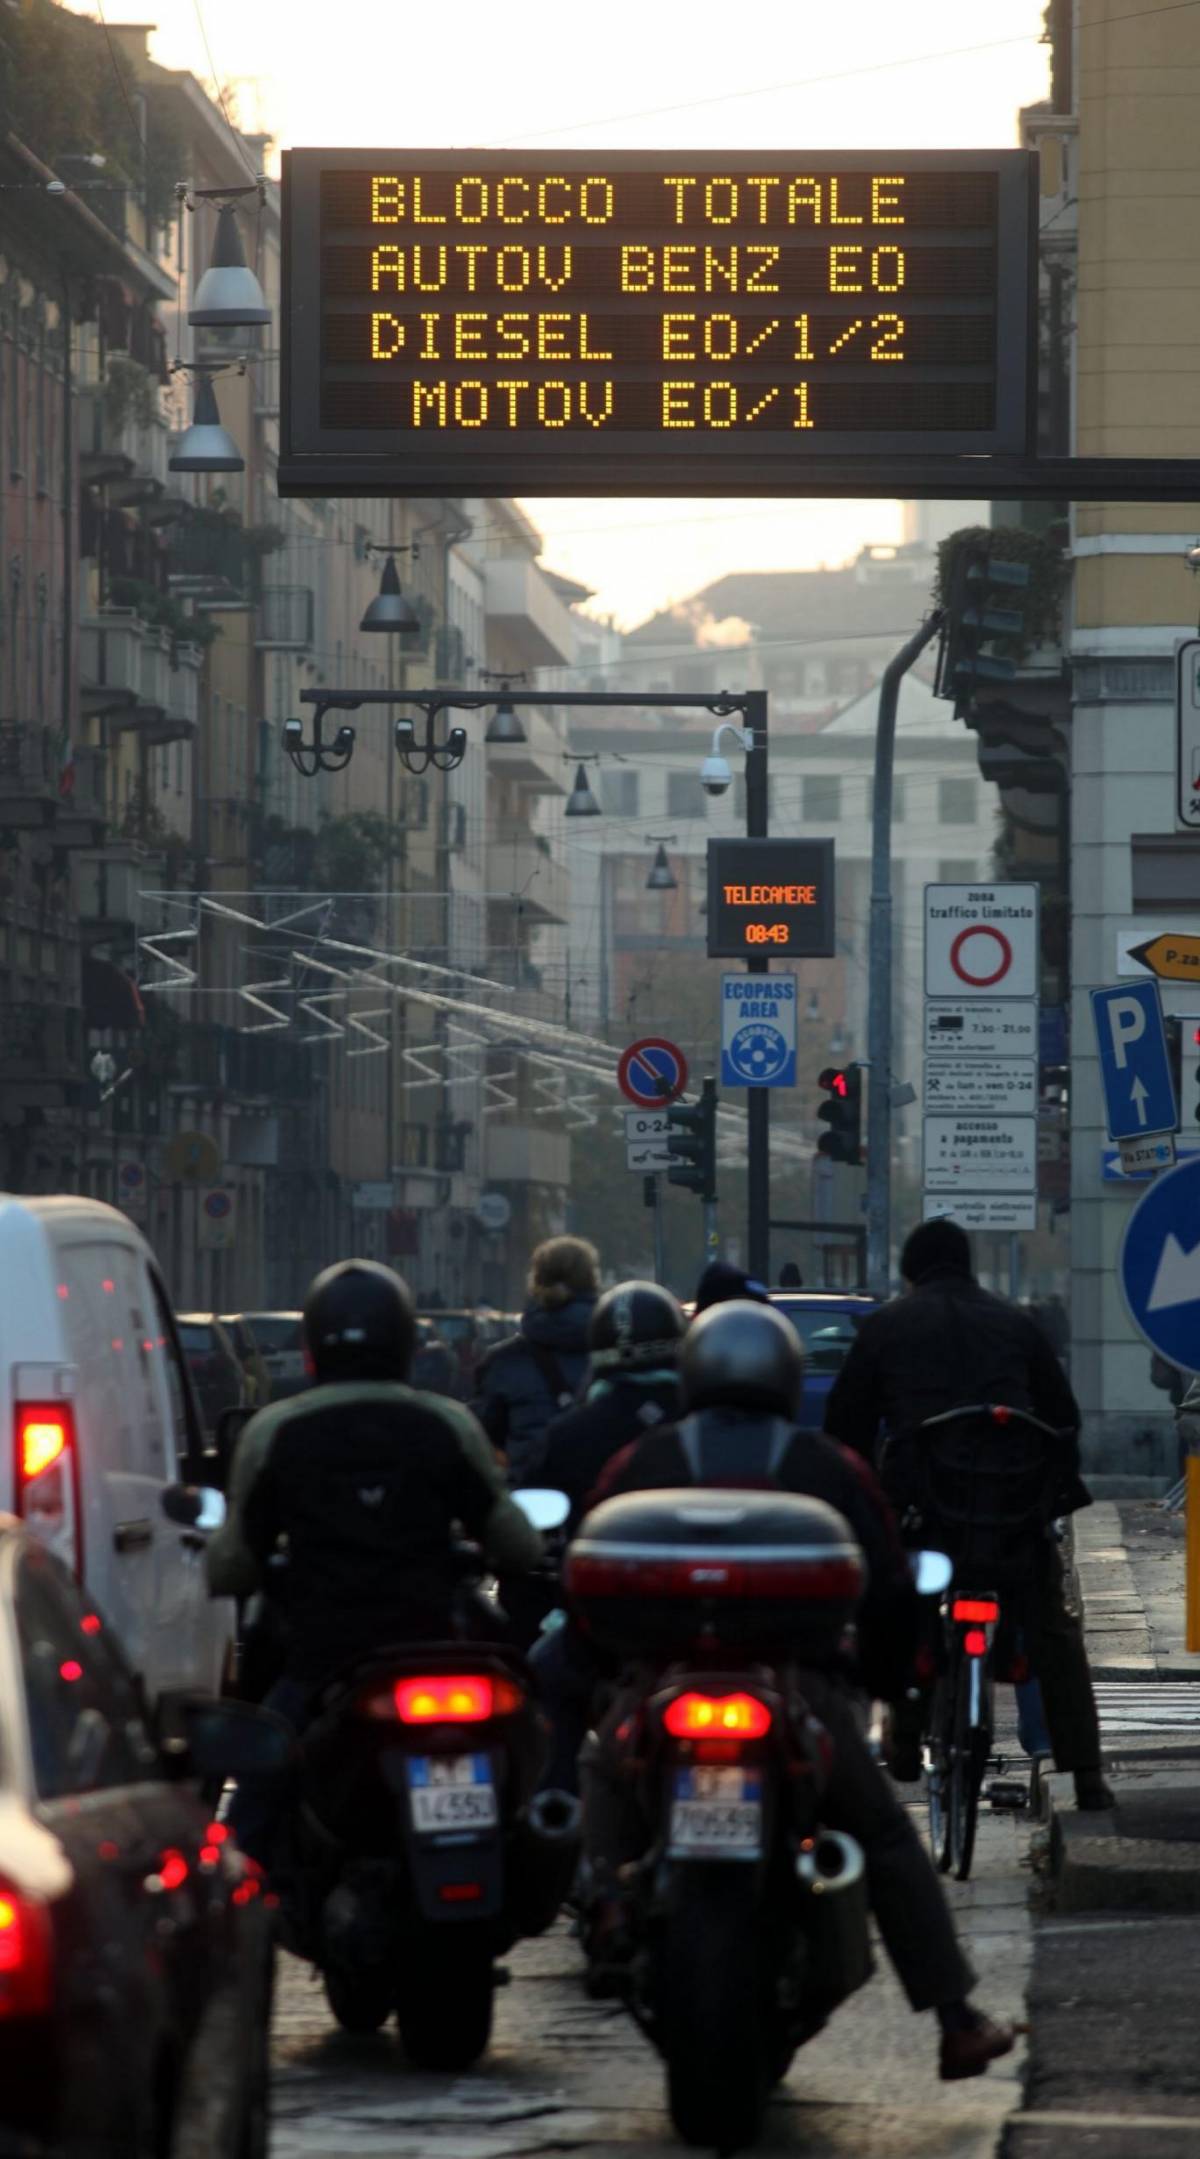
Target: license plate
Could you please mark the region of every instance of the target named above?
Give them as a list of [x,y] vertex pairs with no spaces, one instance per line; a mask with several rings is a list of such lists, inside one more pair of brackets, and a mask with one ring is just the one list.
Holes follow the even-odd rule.
[[411,1816],[414,1829],[421,1834],[494,1827],[498,1820],[498,1807],[489,1757],[485,1754],[442,1757],[414,1757],[407,1762]]
[[762,1848],[762,1779],[759,1771],[731,1767],[697,1766],[677,1769],[671,1810],[668,1857],[678,1859],[758,1859]]

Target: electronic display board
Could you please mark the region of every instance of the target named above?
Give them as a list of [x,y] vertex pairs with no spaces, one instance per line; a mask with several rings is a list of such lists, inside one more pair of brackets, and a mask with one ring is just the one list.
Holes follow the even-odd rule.
[[835,953],[835,877],[833,840],[763,839],[710,839],[707,851],[707,956],[724,958],[829,957]]
[[1027,151],[790,153],[371,151],[297,149],[284,154],[284,274],[281,493],[667,493],[701,474],[706,492],[753,492],[757,477],[773,490],[841,454],[1024,454],[1030,449],[1034,158]]

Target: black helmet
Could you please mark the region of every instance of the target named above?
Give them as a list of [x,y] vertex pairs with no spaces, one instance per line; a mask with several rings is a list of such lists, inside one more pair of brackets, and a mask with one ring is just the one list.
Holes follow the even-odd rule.
[[589,1322],[588,1337],[592,1371],[596,1374],[675,1367],[686,1323],[682,1309],[671,1292],[649,1281],[627,1281],[604,1293],[596,1303]]
[[404,1280],[391,1269],[374,1261],[346,1260],[325,1270],[311,1283],[303,1309],[303,1336],[319,1381],[360,1380],[404,1380],[408,1374],[416,1344],[416,1322],[412,1296]]
[[719,1303],[694,1319],[681,1350],[679,1369],[685,1405],[689,1411],[717,1405],[761,1409],[794,1420],[800,1412],[803,1375],[803,1355],[799,1337],[787,1318],[767,1305],[741,1300]]

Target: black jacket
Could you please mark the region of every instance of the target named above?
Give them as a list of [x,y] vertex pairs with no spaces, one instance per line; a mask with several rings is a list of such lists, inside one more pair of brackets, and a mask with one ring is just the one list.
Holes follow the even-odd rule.
[[497,1344],[480,1363],[473,1409],[494,1447],[506,1454],[510,1484],[515,1487],[541,1481],[543,1442],[548,1423],[574,1400],[583,1379],[588,1357],[587,1338],[594,1299],[581,1297],[554,1311],[531,1305],[522,1316],[519,1333]]
[[596,1482],[610,1460],[647,1431],[673,1422],[682,1407],[678,1383],[674,1375],[643,1379],[624,1373],[590,1395],[588,1400],[556,1417],[548,1427],[540,1474],[546,1485],[566,1493],[573,1504],[569,1527],[573,1534]]
[[[881,1433],[899,1436],[933,1415],[973,1403],[1001,1403],[1030,1412],[1058,1430],[1079,1432],[1080,1412],[1062,1367],[1043,1332],[1024,1310],[983,1289],[970,1277],[947,1269],[928,1276],[908,1294],[894,1299],[864,1320],[826,1402],[825,1431],[876,1463]],[[1064,1495],[1064,1507],[1086,1504],[1087,1494],[1075,1475],[1071,1495]]]

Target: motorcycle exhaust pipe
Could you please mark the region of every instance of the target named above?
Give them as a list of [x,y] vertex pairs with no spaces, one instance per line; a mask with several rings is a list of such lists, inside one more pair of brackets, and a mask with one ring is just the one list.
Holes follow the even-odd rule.
[[802,1887],[814,1896],[842,1893],[855,1887],[864,1880],[864,1855],[856,1840],[842,1832],[824,1830],[802,1850],[796,1862],[796,1873]]
[[544,1932],[554,1921],[574,1882],[581,1851],[582,1810],[579,1800],[567,1791],[552,1789],[536,1794],[516,1821],[512,1858],[512,1918],[520,1934],[527,1937]]
[[818,2006],[826,2013],[867,1982],[872,1972],[864,1855],[856,1840],[842,1832],[823,1830],[801,1851],[796,1860],[796,1876],[801,1895],[800,1924],[807,1946],[808,1985]]

